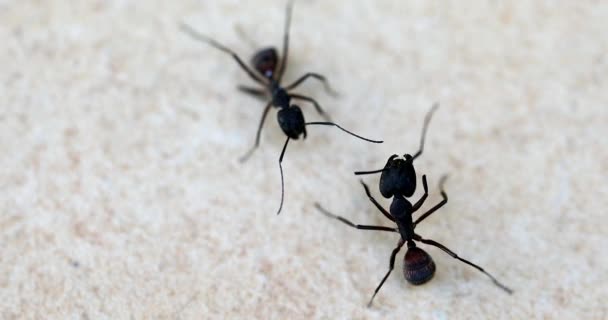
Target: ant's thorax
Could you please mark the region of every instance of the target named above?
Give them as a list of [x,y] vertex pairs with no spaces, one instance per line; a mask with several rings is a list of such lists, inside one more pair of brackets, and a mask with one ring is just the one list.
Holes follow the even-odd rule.
[[283,88],[273,79],[268,86],[268,89],[272,97],[272,106],[279,108],[288,108],[290,105],[291,97],[287,91]]
[[397,224],[399,232],[401,236],[404,241],[411,241],[414,237],[414,226],[412,218],[413,209],[412,205],[406,198],[401,195],[394,195],[393,200],[390,207],[390,213],[395,219],[395,223]]

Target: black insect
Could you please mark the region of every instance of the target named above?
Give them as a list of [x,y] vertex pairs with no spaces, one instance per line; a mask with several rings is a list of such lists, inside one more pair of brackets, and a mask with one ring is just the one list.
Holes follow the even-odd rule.
[[[280,60],[277,51],[274,47],[265,48],[258,51],[251,60],[254,70],[250,69],[234,51],[214,40],[198,32],[183,22],[180,26],[183,31],[196,39],[206,43],[232,56],[243,70],[256,82],[261,84],[264,88],[255,88],[247,86],[238,86],[239,90],[256,97],[270,97],[265,107],[257,131],[254,145],[240,158],[241,162],[247,160],[259,145],[261,133],[268,112],[272,106],[279,109],[277,116],[279,125],[287,137],[279,158],[279,165],[281,176],[281,200],[277,215],[281,212],[284,199],[284,178],[281,164],[285,153],[288,142],[292,139],[297,140],[302,135],[304,140],[307,135],[306,126],[317,125],[334,126],[349,134],[366,141],[374,143],[382,143],[382,141],[367,139],[343,128],[337,124],[333,123],[317,101],[307,96],[290,92],[309,78],[317,79],[322,82],[328,92],[335,94],[334,90],[330,87],[325,77],[319,73],[308,72],[289,85],[283,87],[280,82],[285,71],[288,58],[289,36],[289,31],[293,6],[293,1],[289,1],[287,5],[283,44],[283,59]],[[291,99],[306,101],[312,103],[319,114],[325,118],[325,122],[306,122],[299,106],[291,103]]]
[[443,200],[413,221],[413,214],[421,208],[428,195],[428,189],[426,175],[422,175],[422,182],[425,194],[413,205],[405,198],[412,196],[416,189],[416,173],[412,162],[422,154],[427,127],[433,113],[439,107],[435,105],[426,116],[423,128],[419,151],[413,156],[405,154],[403,160],[396,155],[392,155],[383,169],[371,171],[355,172],[360,174],[382,173],[379,185],[381,194],[386,198],[393,198],[390,208],[388,212],[375,200],[366,184],[362,180],[361,182],[369,199],[384,216],[396,224],[396,227],[361,225],[355,224],[343,217],[332,214],[318,204],[314,205],[324,214],[357,229],[395,232],[399,233],[401,237],[396,247],[392,252],[390,259],[389,270],[375,290],[368,304],[370,307],[374,298],[394,268],[395,259],[402,246],[407,243],[408,250],[405,255],[403,268],[404,276],[408,282],[414,285],[420,285],[428,281],[433,277],[436,267],[430,255],[416,245],[416,241],[439,248],[451,256],[475,268],[490,277],[495,285],[510,294],[513,291],[504,285],[478,265],[462,258],[443,245],[433,240],[423,238],[414,231],[417,225],[448,202],[448,197],[443,187],[447,176],[440,178],[439,187]]

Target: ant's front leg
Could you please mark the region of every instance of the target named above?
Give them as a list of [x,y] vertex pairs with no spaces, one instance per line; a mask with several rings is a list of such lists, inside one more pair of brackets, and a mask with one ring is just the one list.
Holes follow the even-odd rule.
[[327,113],[325,112],[317,101],[309,97],[297,94],[290,94],[290,96],[294,99],[298,100],[303,100],[309,102],[313,104],[317,112],[327,121],[332,121]]
[[322,75],[317,73],[309,72],[299,78],[291,84],[290,84],[284,88],[287,90],[291,90],[295,88],[301,84],[309,78],[312,78],[320,81],[323,85],[326,92],[332,96],[336,97],[339,95],[338,92],[333,89],[329,84],[325,76]]
[[414,223],[414,225],[416,225],[422,221],[444,205],[448,202],[448,198],[446,193],[443,188],[444,184],[447,179],[447,175],[443,175],[445,176],[442,176],[439,183],[439,187],[443,200],[418,218]]
[[427,198],[428,196],[428,187],[426,177],[426,175],[423,175],[422,178],[424,193],[422,197],[414,204],[412,211],[412,213],[416,211],[420,208]]
[[360,182],[364,188],[365,192],[369,199],[384,216],[390,220],[394,222],[395,218],[381,206],[373,196],[372,196],[368,186],[361,179]]

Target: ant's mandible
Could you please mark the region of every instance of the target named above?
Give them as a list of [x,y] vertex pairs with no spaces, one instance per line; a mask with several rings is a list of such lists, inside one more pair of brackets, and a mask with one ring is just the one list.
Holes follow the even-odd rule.
[[[374,143],[382,143],[383,141],[367,139],[343,128],[337,124],[332,122],[316,100],[300,94],[289,92],[309,78],[317,79],[324,84],[326,91],[335,95],[335,91],[330,87],[325,77],[319,73],[308,72],[286,87],[281,86],[281,81],[287,66],[289,42],[289,31],[294,0],[290,0],[287,5],[283,44],[283,59],[279,60],[279,56],[275,47],[270,47],[259,50],[253,57],[251,62],[255,70],[250,69],[234,51],[214,40],[198,32],[188,25],[181,23],[180,28],[192,37],[205,43],[232,56],[243,70],[248,74],[251,79],[263,86],[261,89],[244,86],[238,86],[239,90],[256,97],[270,96],[270,100],[265,107],[257,131],[254,145],[240,158],[241,162],[246,161],[259,146],[261,132],[268,112],[272,106],[278,108],[277,119],[280,127],[287,137],[279,158],[279,165],[281,177],[281,199],[277,215],[281,212],[284,200],[284,180],[282,166],[282,161],[290,138],[296,140],[301,136],[305,139],[307,135],[306,126],[311,125],[317,125],[334,126],[349,134],[366,141]],[[306,101],[312,103],[319,114],[325,118],[325,122],[306,122],[299,106],[291,103],[291,99]]]
[[425,119],[419,151],[413,156],[406,154],[402,160],[396,155],[391,156],[383,169],[371,171],[355,172],[359,174],[382,173],[379,185],[381,194],[386,198],[393,198],[388,212],[375,200],[366,184],[360,181],[368,198],[384,216],[396,224],[396,228],[383,226],[361,225],[356,224],[340,216],[334,215],[316,203],[315,206],[324,214],[357,229],[394,232],[399,233],[401,237],[397,245],[393,250],[390,257],[389,270],[376,288],[368,304],[370,307],[374,298],[394,268],[396,256],[404,244],[407,244],[408,249],[404,257],[404,276],[408,282],[414,285],[420,285],[425,283],[433,277],[436,267],[430,255],[416,245],[416,241],[439,248],[454,258],[463,262],[475,268],[489,277],[493,283],[510,295],[513,291],[507,287],[479,266],[460,257],[445,246],[433,240],[423,238],[415,232],[416,226],[421,222],[447,203],[448,198],[443,186],[448,176],[444,176],[440,179],[439,187],[443,200],[421,215],[414,222],[413,214],[420,209],[428,196],[428,188],[426,175],[422,175],[422,182],[425,194],[413,205],[405,198],[412,196],[416,189],[416,174],[412,161],[422,154],[427,127],[433,113],[439,105],[435,104],[427,115]]

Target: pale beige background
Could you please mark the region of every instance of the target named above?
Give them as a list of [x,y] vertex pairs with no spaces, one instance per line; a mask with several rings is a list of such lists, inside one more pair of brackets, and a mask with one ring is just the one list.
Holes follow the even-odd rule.
[[[310,128],[308,140],[291,144],[284,161],[287,197],[283,215],[274,216],[280,194],[277,161],[283,139],[272,111],[258,152],[244,165],[235,160],[251,145],[263,103],[238,93],[234,85],[250,82],[230,58],[185,36],[176,26],[181,19],[237,50],[247,60],[259,46],[280,44],[285,1],[230,1],[0,1],[0,318],[5,319],[398,319],[527,319],[607,319],[608,151],[608,1],[431,2],[427,1],[298,1],[294,12],[288,81],[307,71],[323,72],[343,96],[331,99],[314,80],[301,89],[317,98],[340,124],[366,136],[386,139],[383,145],[366,144],[330,128]],[[407,286],[400,271],[402,256],[371,310],[364,306],[386,270],[397,235],[358,231],[321,216],[311,205],[316,199],[335,212],[361,223],[386,223],[365,197],[352,170],[380,168],[391,153],[415,152],[424,114],[435,100],[442,105],[431,125],[426,152],[416,164],[419,172],[428,174],[432,193],[428,205],[439,200],[436,187],[440,174],[448,173],[449,204],[419,227],[420,232],[487,268],[516,291],[512,296],[504,295],[485,276],[429,247],[438,267],[434,281],[420,287]],[[312,107],[304,106],[307,119],[319,119]],[[377,177],[366,177],[378,199]]]

